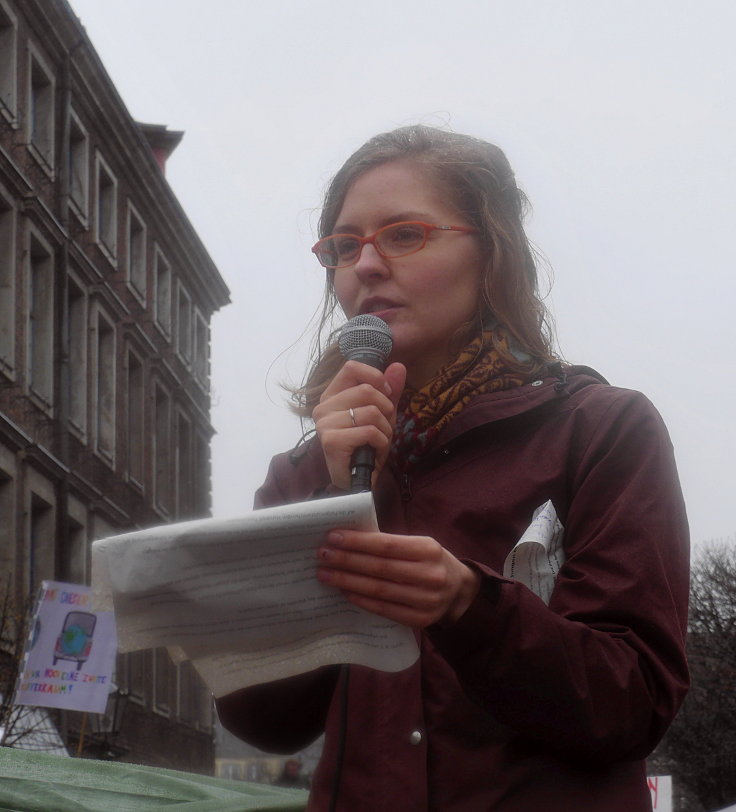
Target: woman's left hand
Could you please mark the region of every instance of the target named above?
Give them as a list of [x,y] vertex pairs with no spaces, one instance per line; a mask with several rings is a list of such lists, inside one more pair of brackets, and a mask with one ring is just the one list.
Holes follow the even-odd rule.
[[423,628],[435,623],[453,623],[461,617],[477,594],[480,584],[480,576],[456,558],[431,537],[398,535],[379,532],[339,530],[330,533],[324,546],[319,549],[318,577],[321,582],[340,589],[350,602],[370,612],[413,628]]

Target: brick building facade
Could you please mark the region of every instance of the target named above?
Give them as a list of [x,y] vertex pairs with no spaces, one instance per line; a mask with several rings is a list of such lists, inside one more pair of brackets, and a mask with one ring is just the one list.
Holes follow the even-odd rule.
[[[90,541],[130,529],[210,514],[209,336],[211,315],[228,301],[228,290],[164,177],[163,165],[182,135],[160,126],[136,124],[123,104],[80,23],[66,0],[0,0],[0,574],[9,574],[17,602],[34,592],[43,579],[88,583]],[[188,666],[175,667],[163,650],[120,657],[116,682],[130,693],[118,749],[125,760],[207,772],[213,769],[211,697]],[[71,748],[75,748],[82,719],[70,711],[60,722]]]

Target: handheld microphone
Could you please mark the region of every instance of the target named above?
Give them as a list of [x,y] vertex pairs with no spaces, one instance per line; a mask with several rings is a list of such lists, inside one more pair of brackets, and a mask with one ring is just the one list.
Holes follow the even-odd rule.
[[[338,347],[345,360],[355,360],[383,371],[387,364],[387,360],[392,348],[392,337],[388,325],[381,319],[374,315],[364,314],[353,317],[341,328],[338,338]],[[375,451],[369,444],[355,449],[351,458],[351,493],[360,493],[371,490],[371,478],[375,463]]]

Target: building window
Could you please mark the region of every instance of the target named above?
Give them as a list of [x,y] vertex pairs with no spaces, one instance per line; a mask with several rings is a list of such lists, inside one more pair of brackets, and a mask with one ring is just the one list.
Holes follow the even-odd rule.
[[211,482],[210,459],[210,445],[207,437],[199,432],[195,432],[194,445],[194,459],[193,463],[194,477],[194,498],[195,502],[193,515],[197,517],[210,516],[210,494]]
[[159,384],[154,384],[154,425],[153,448],[154,480],[154,500],[155,506],[166,514],[171,513],[171,438],[170,434],[171,412],[170,396]]
[[54,512],[50,504],[35,493],[30,494],[29,537],[27,563],[27,577],[28,593],[34,594],[44,579],[54,579],[54,565],[55,551],[54,546],[55,530]]
[[187,660],[180,663],[177,668],[178,684],[178,716],[181,721],[194,727],[198,719],[197,708],[197,675],[190,661]]
[[208,388],[209,382],[209,359],[210,341],[209,326],[203,315],[195,308],[194,323],[194,345],[193,349],[194,371],[195,377],[204,388]]
[[35,234],[30,234],[28,287],[28,373],[29,389],[47,406],[51,406],[53,391],[53,282],[53,261],[51,251]]
[[35,52],[31,51],[29,68],[28,119],[28,141],[33,155],[49,173],[54,168],[54,81],[52,75],[43,64],[40,58]]
[[169,716],[171,712],[172,700],[176,698],[175,689],[175,683],[176,677],[175,668],[165,648],[156,648],[154,652],[154,710],[162,715]]
[[129,349],[126,358],[127,388],[127,465],[128,479],[143,489],[144,475],[144,386],[142,361]]
[[86,531],[83,525],[69,516],[67,528],[67,535],[65,547],[61,552],[60,559],[61,564],[60,579],[66,582],[77,584],[87,584],[87,548]]
[[193,666],[191,662],[187,660],[179,664],[177,669],[178,675],[178,715],[181,722],[209,732],[212,727],[212,716],[213,710],[211,693]]
[[87,352],[88,338],[87,297],[83,288],[70,278],[68,288],[68,321],[69,385],[69,418],[72,425],[82,434],[86,433],[87,419]]
[[15,123],[17,111],[17,21],[6,6],[4,2],[0,2],[0,109],[11,123]]
[[93,381],[93,397],[92,411],[95,429],[95,450],[112,465],[114,458],[115,423],[115,340],[113,323],[98,310],[95,316],[93,335],[95,370]]
[[68,161],[70,203],[73,209],[82,220],[86,222],[88,211],[89,165],[89,138],[79,119],[72,110],[70,116],[70,135]]
[[15,367],[15,312],[17,304],[15,293],[15,232],[16,220],[15,211],[10,203],[0,193],[0,371],[12,373]]
[[103,159],[98,154],[96,164],[96,188],[97,192],[96,211],[96,240],[108,258],[114,262],[117,251],[117,180]]
[[128,206],[126,228],[127,260],[127,282],[141,301],[145,303],[146,293],[146,231],[144,223],[135,210],[130,202]]
[[191,299],[184,289],[182,285],[178,285],[177,308],[178,313],[177,322],[177,351],[180,357],[188,365],[191,360],[192,350],[192,308]]
[[150,650],[139,650],[124,655],[127,660],[127,688],[131,699],[141,704],[145,704],[147,694],[146,689],[149,678],[150,680],[151,669],[147,661],[151,655]]
[[171,333],[171,267],[157,247],[155,254],[155,271],[154,275],[155,285],[155,321],[168,338]]
[[183,519],[191,517],[195,514],[194,489],[194,476],[192,445],[192,427],[191,423],[182,412],[177,412],[176,472],[176,514],[178,519]]
[[210,691],[202,680],[197,680],[196,688],[197,700],[197,727],[207,732],[211,732],[213,727],[213,717],[214,711],[212,695]]
[[16,538],[15,524],[16,508],[15,501],[16,497],[13,479],[0,469],[0,515],[4,518],[0,523],[0,575],[4,586],[11,583],[8,579],[16,571],[15,562]]

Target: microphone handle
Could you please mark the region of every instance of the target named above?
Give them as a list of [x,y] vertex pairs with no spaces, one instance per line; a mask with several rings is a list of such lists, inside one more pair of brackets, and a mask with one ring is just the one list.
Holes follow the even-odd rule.
[[[351,459],[351,478],[350,493],[354,494],[371,491],[372,474],[375,466],[375,450],[369,445],[365,445],[354,450]],[[388,353],[391,349],[390,332],[387,325],[376,318],[375,321],[382,325],[389,337],[388,347],[384,346],[367,346],[354,346],[345,351],[340,347],[346,359],[360,362],[383,371],[386,366]]]
[[351,458],[351,480],[350,493],[354,494],[371,491],[371,480],[375,462],[375,450],[369,445],[365,445],[355,449]]

